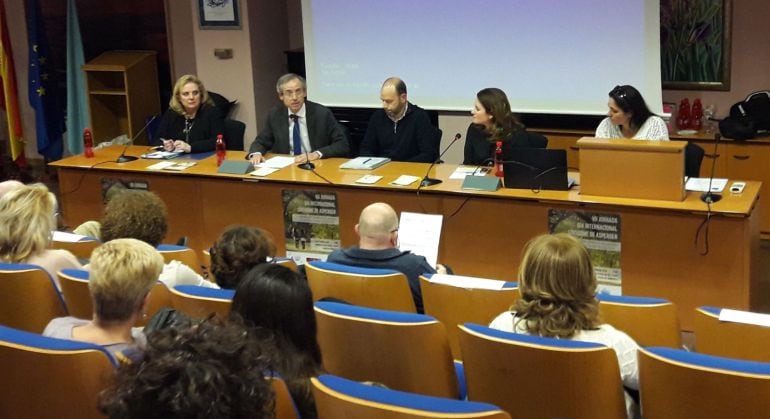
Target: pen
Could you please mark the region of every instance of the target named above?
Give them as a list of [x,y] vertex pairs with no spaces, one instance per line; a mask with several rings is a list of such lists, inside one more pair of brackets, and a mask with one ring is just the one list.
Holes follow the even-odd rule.
[[362,164],[366,164],[367,163],[372,159],[370,158],[368,158],[362,162]]

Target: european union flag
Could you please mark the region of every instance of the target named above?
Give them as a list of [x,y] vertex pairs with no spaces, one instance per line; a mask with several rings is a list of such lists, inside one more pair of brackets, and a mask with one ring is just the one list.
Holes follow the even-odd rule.
[[36,131],[38,152],[49,160],[57,160],[61,158],[63,153],[63,145],[64,119],[62,91],[57,84],[52,69],[47,41],[40,8],[38,0],[31,0],[29,4],[27,28],[28,28],[29,54],[29,101],[35,111],[36,119]]

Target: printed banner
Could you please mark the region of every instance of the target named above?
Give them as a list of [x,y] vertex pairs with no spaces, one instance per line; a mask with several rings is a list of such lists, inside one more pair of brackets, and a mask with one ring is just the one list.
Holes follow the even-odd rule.
[[286,255],[294,259],[297,264],[303,264],[309,260],[325,260],[327,255],[340,246],[339,217],[337,197],[336,193],[307,190],[282,190],[284,218],[284,233],[286,245]]

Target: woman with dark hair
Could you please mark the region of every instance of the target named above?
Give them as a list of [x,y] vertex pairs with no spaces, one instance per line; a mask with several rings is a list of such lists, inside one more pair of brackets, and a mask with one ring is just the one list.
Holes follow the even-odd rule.
[[618,85],[609,92],[608,106],[609,110],[607,116],[596,129],[595,136],[599,138],[618,138],[648,140],[669,140],[667,127],[664,121],[650,111],[639,91],[631,85]]
[[316,338],[317,330],[314,312],[312,295],[307,283],[300,275],[285,267],[273,264],[263,264],[252,269],[244,275],[236,291],[232,304],[231,315],[242,319],[246,325],[254,327],[256,331],[261,328],[271,332],[274,336],[273,342],[275,346],[271,361],[277,371],[287,384],[295,403],[303,418],[316,417],[315,408],[309,378],[318,375],[322,370],[321,352]]
[[214,150],[217,134],[224,134],[224,120],[220,111],[216,109],[205,88],[202,81],[194,75],[183,75],[176,81],[170,101],[168,110],[164,114],[159,125],[154,144],[159,144],[167,151],[180,151],[186,153],[198,153]]
[[220,288],[236,289],[243,275],[257,265],[265,263],[275,256],[276,247],[269,233],[259,228],[244,226],[231,226],[225,230],[210,249],[211,263],[211,272]]
[[[491,323],[489,327],[510,332],[581,341],[600,343],[613,349],[617,356],[623,383],[626,388],[633,390],[639,389],[637,355],[638,344],[624,332],[600,321],[598,303],[595,297],[597,284],[590,256],[584,245],[576,238],[567,234],[539,235],[528,242],[523,252],[518,274],[521,298],[515,301],[510,310],[499,315]],[[630,417],[634,416],[636,406],[630,395],[626,394],[626,403]]]
[[538,145],[533,137],[529,135],[523,126],[512,112],[510,104],[506,95],[503,91],[497,88],[485,88],[478,92],[471,115],[472,121],[467,130],[463,164],[470,165],[480,165],[492,163],[497,141],[502,141],[502,152],[504,160],[515,160],[515,148],[545,147],[544,143]]

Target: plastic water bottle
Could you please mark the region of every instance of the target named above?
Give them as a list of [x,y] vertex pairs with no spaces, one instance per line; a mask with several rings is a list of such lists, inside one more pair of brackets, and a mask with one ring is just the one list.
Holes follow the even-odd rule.
[[83,134],[83,140],[85,152],[85,157],[90,158],[94,158],[93,145],[93,141],[92,134],[90,128],[85,128]]
[[699,98],[695,98],[693,102],[690,120],[690,127],[696,131],[700,131],[702,127],[703,110],[701,102]]
[[217,164],[218,168],[222,164],[226,157],[226,146],[224,142],[222,134],[218,134],[216,141],[216,148]]
[[495,155],[494,158],[495,172],[495,176],[502,178],[504,175],[503,169],[502,148],[502,141],[496,141]]

